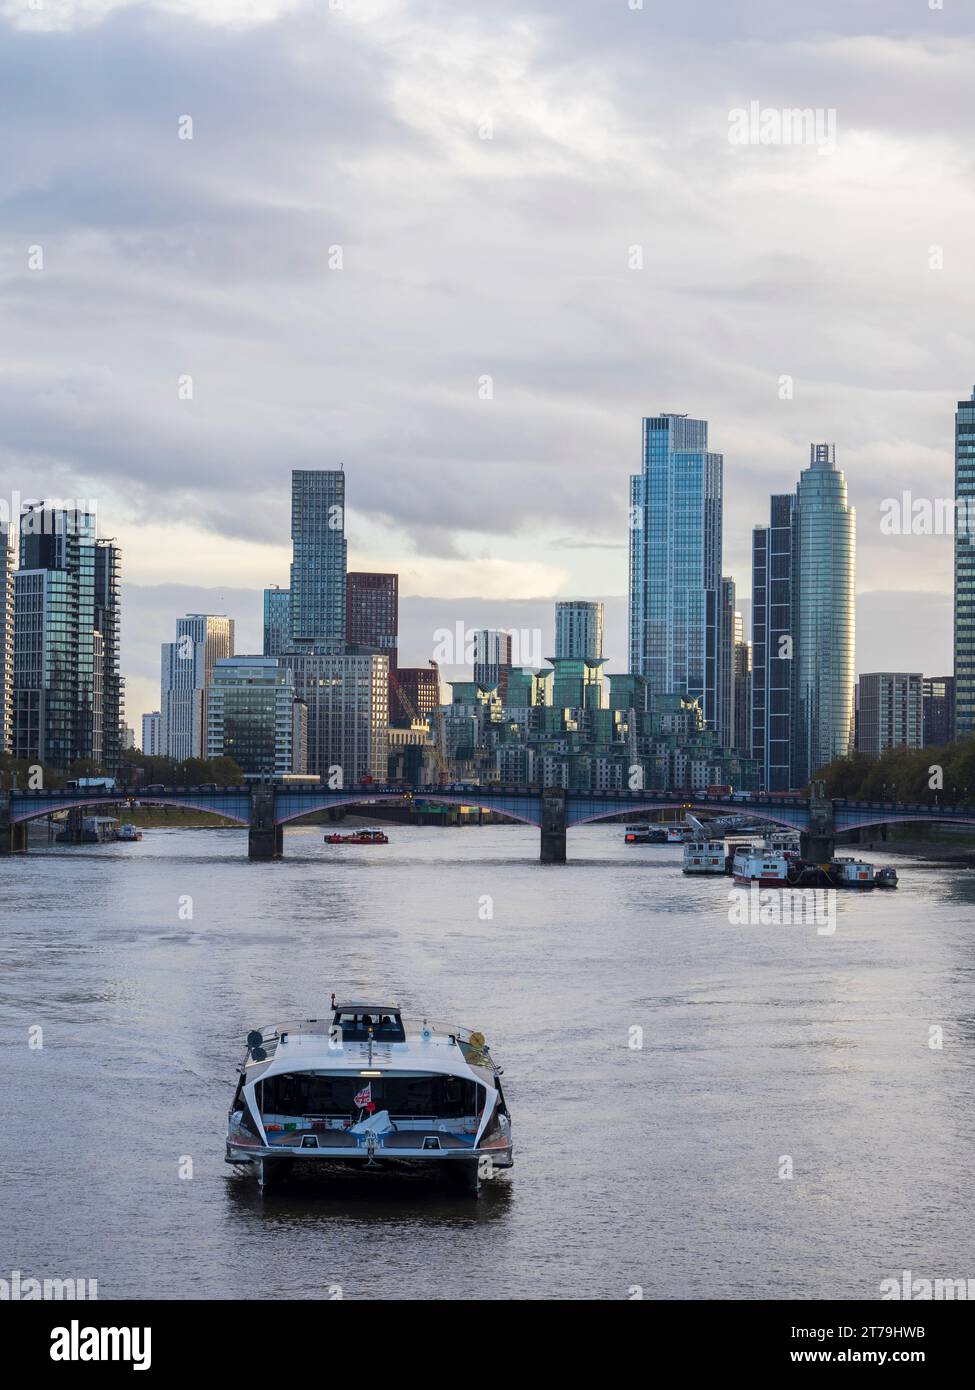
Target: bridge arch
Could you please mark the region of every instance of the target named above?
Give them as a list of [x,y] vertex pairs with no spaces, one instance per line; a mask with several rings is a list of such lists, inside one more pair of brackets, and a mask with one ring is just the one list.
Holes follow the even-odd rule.
[[[377,793],[366,797],[360,788],[357,793],[351,792],[346,796],[332,796],[325,800],[304,806],[276,819],[275,823],[282,826],[310,815],[341,806],[360,806],[366,812],[369,803],[382,802],[403,802],[403,793]],[[495,811],[522,823],[538,827],[541,821],[522,814],[516,810],[498,804],[500,797],[481,799],[475,794],[448,794],[424,795],[414,799],[440,804],[472,806],[482,810]],[[280,794],[282,800],[287,797],[287,792]]]
[[212,807],[199,799],[182,799],[175,796],[109,793],[100,792],[96,795],[84,795],[77,797],[55,797],[27,802],[15,802],[11,811],[11,822],[24,823],[60,812],[87,807],[112,805],[118,807],[137,801],[141,805],[159,805],[191,810],[233,821],[245,828],[249,823],[249,813],[241,817],[230,810]]
[[[576,818],[571,817],[571,801],[569,804],[569,827],[617,817],[623,812],[628,816],[650,811],[669,810],[701,812],[722,817],[730,814],[739,815],[747,821],[760,821],[801,832],[808,830],[808,818],[804,807],[797,807],[795,811],[778,808],[773,811],[749,804],[716,803],[712,801],[699,803],[694,802],[676,803],[672,800],[638,803],[624,807],[616,806],[601,810],[597,813]],[[742,832],[729,831],[731,835]]]

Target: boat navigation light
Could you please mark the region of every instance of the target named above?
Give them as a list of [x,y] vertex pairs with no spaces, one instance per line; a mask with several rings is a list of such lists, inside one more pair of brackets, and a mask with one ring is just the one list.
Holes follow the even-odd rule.
[[382,1072],[377,1070],[360,1070],[359,1075],[362,1077],[382,1077]]

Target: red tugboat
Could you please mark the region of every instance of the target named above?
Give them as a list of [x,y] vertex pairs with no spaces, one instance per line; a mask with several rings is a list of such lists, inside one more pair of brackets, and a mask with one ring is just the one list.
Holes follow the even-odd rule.
[[374,827],[359,829],[350,835],[342,835],[335,833],[324,835],[324,843],[334,845],[349,844],[356,845],[389,844],[388,836],[380,828]]

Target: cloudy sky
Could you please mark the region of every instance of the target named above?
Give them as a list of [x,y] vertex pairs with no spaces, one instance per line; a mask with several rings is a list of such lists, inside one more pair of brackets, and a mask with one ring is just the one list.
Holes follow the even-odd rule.
[[[711,446],[725,453],[725,561],[748,611],[750,527],[766,518],[769,492],[792,489],[813,440],[834,440],[858,513],[858,669],[950,670],[951,540],[881,533],[881,502],[890,496],[951,497],[953,408],[975,385],[975,120],[971,92],[975,38],[971,3],[918,0],[681,0],[491,0],[0,0],[0,101],[5,109],[5,175],[0,191],[0,281],[4,318],[0,448],[1,493],[97,498],[101,530],[124,545],[123,658],[130,720],[158,704],[158,646],[183,611],[230,611],[245,649],[260,646],[260,587],[288,580],[290,468],[346,466],[351,566],[401,573],[404,664],[425,662],[441,625],[542,626],[547,644],[556,596],[607,599],[609,669],[625,669],[627,476],[638,467],[641,415],[682,410],[711,421]],[[835,110],[836,146],[732,143],[729,112],[758,107]]]

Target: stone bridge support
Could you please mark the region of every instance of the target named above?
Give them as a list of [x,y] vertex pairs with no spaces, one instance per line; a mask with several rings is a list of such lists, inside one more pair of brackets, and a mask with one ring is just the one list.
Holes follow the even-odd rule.
[[803,860],[818,864],[825,863],[834,857],[835,849],[835,824],[833,803],[823,795],[822,784],[813,783],[809,805],[810,829],[800,835],[800,854]]
[[5,790],[0,790],[0,856],[27,852],[27,822],[14,822],[11,818],[10,792]]
[[253,860],[268,860],[283,857],[283,826],[275,824],[275,795],[273,787],[262,784],[253,787],[251,801],[251,816],[248,837],[248,857]]
[[567,827],[566,794],[562,788],[545,788],[541,794],[541,845],[540,862],[545,863],[566,863],[566,831]]

